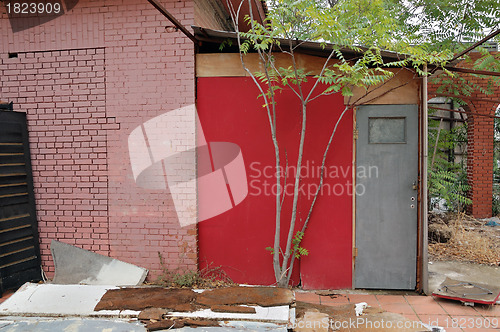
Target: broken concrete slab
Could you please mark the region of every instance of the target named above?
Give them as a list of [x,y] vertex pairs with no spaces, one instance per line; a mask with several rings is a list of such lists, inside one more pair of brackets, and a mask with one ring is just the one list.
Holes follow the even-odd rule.
[[139,312],[127,311],[107,311],[95,312],[94,308],[100,300],[103,295],[109,290],[115,288],[114,286],[94,285],[67,285],[26,283],[16,292],[0,305],[0,316],[33,316],[56,317],[72,316],[79,317],[95,317],[99,316],[106,317],[136,317]]
[[113,285],[117,286],[138,285],[142,284],[149,270],[102,255],[91,252],[65,243],[53,240],[51,243],[51,252],[53,257],[55,268],[55,275],[52,282],[56,284],[76,284],[99,285]]
[[466,280],[473,283],[478,283],[496,285],[500,285],[500,266],[490,266],[470,263],[451,261],[435,261],[429,263],[428,267],[429,271],[429,295],[439,287],[439,286],[447,277],[458,280]]
[[438,297],[447,299],[460,301],[464,303],[477,303],[493,305],[500,297],[500,286],[477,283],[446,278],[445,280],[432,295]]
[[9,320],[8,322],[0,321],[0,327],[3,332],[27,332],[25,331],[38,332],[71,331],[72,332],[87,332],[91,331],[98,332],[145,332],[147,331],[143,324],[136,322],[131,322],[123,320],[119,320],[83,318],[68,318],[50,319],[37,317],[36,319],[22,318],[14,320]]
[[164,319],[160,320],[151,320],[147,322],[143,321],[146,325],[147,331],[155,331],[175,329],[179,329],[185,326],[196,327],[220,327],[220,322],[213,320],[208,320],[186,319]]
[[[118,318],[137,318],[141,311],[129,309],[140,308],[137,306],[121,306],[112,301],[103,300],[105,293],[127,289],[119,289],[115,286],[95,285],[69,285],[47,284],[35,284],[27,283],[8,299],[0,305],[0,316],[47,317],[95,317]],[[196,310],[189,312],[168,311],[168,313],[158,312],[154,318],[170,319],[195,320],[217,320],[230,321],[241,320],[288,325],[290,309],[289,305],[269,307],[248,306],[254,313],[215,312],[210,309]],[[179,305],[192,305],[195,309],[201,306],[196,304],[192,294],[199,294],[187,289],[167,289],[156,287],[143,287],[129,289],[134,290],[140,289],[147,290],[146,294],[150,295],[155,292],[162,296],[165,291],[176,293],[182,295],[171,298],[174,302],[184,298],[184,302],[180,301]],[[135,294],[141,305],[151,308],[150,304],[137,293],[121,292],[128,295]],[[116,308],[113,310],[94,310],[99,305],[109,304],[109,308]]]
[[289,311],[290,309],[288,305],[282,306],[266,307],[254,306],[251,307],[255,309],[255,313],[239,313],[215,312],[209,309],[205,309],[192,312],[170,312],[165,316],[170,317],[177,317],[201,319],[218,320],[238,320],[253,321],[274,323],[281,324],[288,324],[289,318]]
[[288,332],[287,327],[282,325],[271,323],[254,322],[240,321],[225,321],[220,323],[220,327],[194,327],[186,326],[178,330],[178,332],[228,332],[241,331],[264,332]]
[[210,320],[202,320],[190,319],[186,319],[185,318],[184,323],[186,326],[199,327],[212,327],[219,326],[219,322],[218,321]]

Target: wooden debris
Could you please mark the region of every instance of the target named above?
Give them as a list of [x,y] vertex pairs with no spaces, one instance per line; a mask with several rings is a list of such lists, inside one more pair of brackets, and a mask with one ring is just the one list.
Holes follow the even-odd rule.
[[155,320],[160,321],[163,317],[163,315],[167,313],[167,309],[157,308],[148,308],[143,310],[139,313],[138,318],[140,320]]
[[241,313],[247,313],[252,314],[256,313],[255,308],[251,307],[244,306],[226,305],[214,305],[209,308],[213,311],[216,312]]

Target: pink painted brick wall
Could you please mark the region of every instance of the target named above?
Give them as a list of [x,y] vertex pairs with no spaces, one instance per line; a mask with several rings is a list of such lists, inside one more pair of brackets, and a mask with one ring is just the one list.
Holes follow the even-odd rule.
[[[131,131],[150,119],[169,111],[195,102],[194,69],[194,48],[192,42],[179,32],[168,33],[164,28],[170,23],[147,2],[114,0],[110,1],[80,0],[70,12],[40,25],[13,34],[4,6],[0,6],[0,100],[13,101],[16,110],[27,112],[28,116],[43,266],[50,276],[54,270],[49,248],[50,240],[56,239],[127,261],[151,269],[150,279],[154,279],[161,268],[158,255],[160,251],[168,268],[184,267],[197,268],[197,234],[196,225],[180,228],[170,194],[165,191],[139,188],[135,183],[131,169],[127,141]],[[187,27],[194,22],[193,1],[164,0],[163,5]],[[8,53],[18,53],[18,58],[9,58]]]

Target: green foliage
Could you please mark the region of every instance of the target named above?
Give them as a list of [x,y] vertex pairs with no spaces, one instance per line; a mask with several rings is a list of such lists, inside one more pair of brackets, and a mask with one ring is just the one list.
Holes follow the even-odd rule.
[[[498,166],[498,162],[499,158],[497,153],[495,153],[494,164],[493,184],[492,205],[492,212],[493,216],[497,216],[500,215],[500,169]],[[496,151],[499,148],[495,148]],[[497,143],[499,142],[494,142]]]
[[[300,259],[302,255],[303,256],[307,256],[309,253],[308,249],[306,249],[300,246],[300,244],[303,238],[305,232],[297,231],[295,235],[292,240],[292,249],[290,250],[290,254],[294,254],[296,259]],[[274,254],[274,249],[271,247],[264,248],[272,254]]]
[[445,200],[448,209],[455,211],[461,211],[463,207],[472,203],[472,201],[466,196],[467,192],[470,188],[466,182],[466,178],[463,177],[463,173],[458,173],[446,170],[430,170],[428,175],[429,179],[429,192],[432,196],[441,198]]
[[[467,193],[470,188],[467,182],[467,177],[464,159],[459,163],[455,163],[454,154],[457,147],[464,152],[467,141],[467,124],[456,126],[450,130],[440,129],[438,138],[438,129],[441,122],[434,120],[429,120],[429,133],[428,137],[429,143],[429,162],[428,185],[429,195],[431,200],[444,199],[446,203],[447,208],[453,211],[460,211],[466,206],[471,204],[471,200],[467,197]],[[434,110],[430,109],[430,113],[433,114]]]
[[310,253],[309,252],[308,250],[300,246],[300,244],[303,238],[304,234],[303,232],[299,231],[297,231],[293,239],[292,240],[293,249],[292,249],[295,254],[295,258],[300,259],[301,256],[306,256]]
[[500,7],[497,0],[439,0],[435,1],[421,0],[410,0],[405,1],[407,10],[406,10],[408,29],[415,32],[415,41],[423,44],[427,44],[433,47],[449,48],[456,53],[468,45],[464,43],[476,41],[482,38],[485,34],[498,28],[500,21]]

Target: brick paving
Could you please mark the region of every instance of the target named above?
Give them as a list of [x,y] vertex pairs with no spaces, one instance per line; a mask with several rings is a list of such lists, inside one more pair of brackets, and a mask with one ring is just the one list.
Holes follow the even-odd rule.
[[350,304],[365,302],[372,307],[380,308],[386,311],[401,314],[408,319],[422,322],[422,323],[444,327],[447,332],[462,331],[500,331],[500,305],[494,305],[490,306],[477,304],[473,307],[463,305],[457,301],[448,300],[436,298],[430,296],[408,295],[353,294],[340,294],[334,298],[327,296],[320,296],[312,292],[305,292],[295,291],[296,300],[306,302],[331,306]]
[[[407,295],[354,294],[340,294],[334,298],[327,296],[320,296],[312,292],[295,291],[295,300],[316,304],[335,306],[365,302],[372,307],[380,308],[386,311],[401,314],[410,320],[419,321],[426,324],[437,325],[444,327],[447,332],[461,331],[466,332],[471,331],[500,331],[500,305],[495,305],[489,306],[477,304],[473,307],[462,305],[460,302],[436,298],[429,296]],[[0,304],[7,299],[15,292],[11,290],[6,290],[0,300]]]

